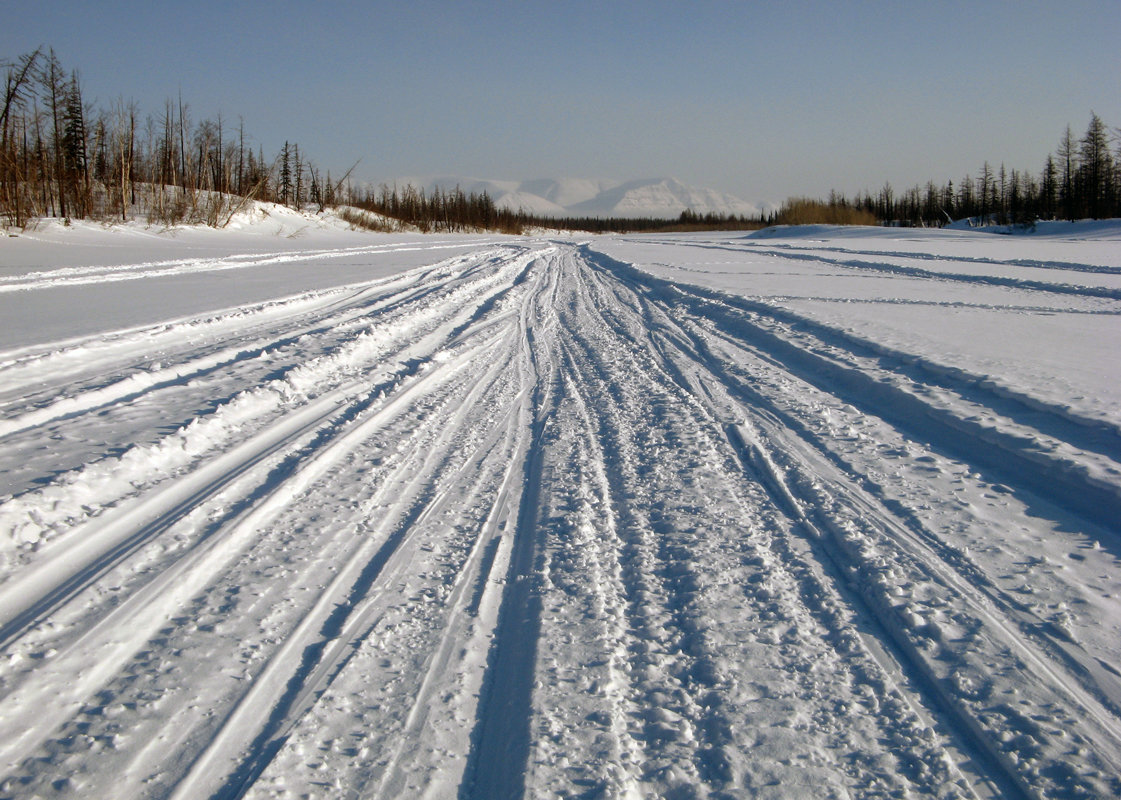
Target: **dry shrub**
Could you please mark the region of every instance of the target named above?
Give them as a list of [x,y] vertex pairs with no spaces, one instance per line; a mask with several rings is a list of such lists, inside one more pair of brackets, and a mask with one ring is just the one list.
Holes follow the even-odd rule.
[[400,230],[400,224],[380,216],[376,216],[349,206],[343,206],[338,209],[338,217],[357,229],[386,233],[396,232]]
[[839,225],[877,225],[878,221],[872,213],[846,204],[828,203],[807,198],[789,198],[783,205],[774,220],[775,224],[792,225],[818,224]]

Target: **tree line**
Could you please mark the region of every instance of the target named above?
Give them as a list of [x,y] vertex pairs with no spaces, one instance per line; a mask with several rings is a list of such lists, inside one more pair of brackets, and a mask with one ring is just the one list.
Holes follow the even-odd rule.
[[466,193],[458,186],[453,189],[435,188],[429,191],[410,185],[389,187],[383,184],[376,190],[369,190],[351,200],[355,206],[399,221],[425,232],[479,231],[488,230],[518,234],[533,228],[542,228],[599,233],[606,232],[661,232],[722,229],[756,229],[764,226],[761,218],[698,212],[687,209],[674,219],[657,218],[561,217],[536,215],[525,211],[497,207],[487,191]]
[[437,187],[430,191],[410,185],[389,187],[383,184],[377,190],[369,189],[352,199],[352,203],[359,208],[377,213],[414,227],[423,232],[483,231],[488,230],[519,234],[530,224],[527,216],[520,212],[497,207],[488,193],[466,193],[458,186],[451,191]]
[[884,224],[939,226],[962,218],[1006,224],[1029,223],[1035,220],[1121,217],[1121,130],[1111,129],[1094,113],[1084,134],[1076,139],[1069,125],[1039,174],[986,164],[975,174],[939,185],[933,181],[897,193],[887,182],[876,192],[863,191],[850,199],[834,190],[826,201],[792,197],[775,213],[760,219],[685,211],[676,219],[554,218],[497,208],[490,196],[453,190],[386,187],[356,193],[349,184],[349,171],[339,180],[321,172],[297,144],[288,142],[270,158],[249,143],[241,119],[234,127],[220,115],[196,121],[181,97],[166,100],[161,113],[142,117],[135,103],[118,100],[105,109],[86,104],[77,70],[66,71],[52,49],[41,48],[0,64],[6,75],[0,117],[0,222],[21,228],[35,218],[122,220],[140,216],[155,224],[200,223],[223,225],[251,199],[267,200],[298,208],[310,203],[320,209],[346,202],[427,231],[497,230],[514,233],[537,226],[588,231],[653,231],[751,228],[783,223]]
[[[888,182],[876,193],[862,192],[850,200],[834,190],[827,199],[789,198],[776,212],[756,218],[685,210],[675,219],[642,218],[544,217],[520,211],[497,209],[489,195],[435,189],[428,193],[415,187],[382,187],[376,192],[369,191],[356,203],[363,208],[427,231],[500,230],[516,234],[535,227],[596,232],[658,232],[704,230],[756,229],[773,224],[799,224],[940,226],[964,218],[983,224],[1025,224],[1040,220],[1121,217],[1121,130],[1110,131],[1098,115],[1093,112],[1084,136],[1076,139],[1068,125],[1054,154],[1048,155],[1039,175],[985,163],[975,176],[967,174],[955,187],[953,180],[937,186],[934,181],[897,193]],[[1110,151],[1112,137],[1117,153]]]
[[[881,223],[920,226],[940,226],[959,219],[969,219],[985,224],[1025,224],[1041,220],[1121,217],[1121,129],[1110,130],[1096,113],[1091,113],[1090,123],[1082,137],[1076,138],[1068,124],[1055,152],[1046,157],[1042,170],[1037,174],[984,163],[976,175],[966,175],[955,185],[952,180],[937,186],[933,181],[898,193],[887,183],[877,193],[863,192],[851,200],[834,191],[827,201],[818,201],[823,208],[863,211]],[[1116,149],[1111,153],[1111,137]]]
[[6,72],[0,119],[0,221],[21,228],[34,218],[124,220],[136,215],[158,224],[192,223],[223,224],[250,199],[270,200],[295,207],[311,202],[322,208],[333,204],[345,194],[344,181],[322,173],[296,144],[286,142],[280,153],[267,159],[260,145],[254,151],[240,119],[234,127],[220,115],[195,121],[182,97],[167,100],[161,113],[142,117],[136,103],[118,100],[106,108],[94,108],[84,100],[78,71],[64,69],[54,50],[41,48],[0,65]]

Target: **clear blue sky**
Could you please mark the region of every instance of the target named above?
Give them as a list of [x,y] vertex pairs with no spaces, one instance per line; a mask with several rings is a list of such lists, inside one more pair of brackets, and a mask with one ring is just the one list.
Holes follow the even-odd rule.
[[584,177],[623,179],[664,176],[733,193],[751,201],[879,188],[887,180],[898,188],[975,173],[984,160],[1038,172],[1068,123],[1080,137],[1093,109],[1109,126],[1121,126],[1121,2],[1099,2],[685,2],[429,2],[209,2],[76,2],[9,3],[0,32],[0,58],[10,59],[41,44],[53,47],[66,69],[78,68],[86,98],[104,108],[118,99],[135,100],[144,114],[160,115],[166,99],[182,94],[195,120],[218,115],[245,128],[270,156],[291,139],[322,168],[337,172],[362,159],[356,175],[374,182],[405,175],[451,174],[483,178]]

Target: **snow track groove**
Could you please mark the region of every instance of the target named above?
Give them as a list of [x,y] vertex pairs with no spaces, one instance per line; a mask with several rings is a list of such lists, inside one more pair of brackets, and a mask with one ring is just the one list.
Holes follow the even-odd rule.
[[[663,376],[647,396],[664,397],[653,408],[666,409],[665,424],[686,408],[706,432],[700,440],[708,442],[697,461],[674,462],[674,472],[666,472],[656,444],[642,441],[648,434],[671,441],[678,456],[689,452],[684,445],[699,434],[686,428],[643,434],[647,414],[630,412],[633,421],[623,424],[613,412],[602,436],[610,441],[619,430],[619,450],[607,463],[643,463],[651,450],[650,462],[614,493],[632,499],[627,510],[634,533],[626,549],[632,553],[633,647],[641,653],[634,670],[667,675],[671,680],[648,687],[634,699],[644,724],[635,735],[647,752],[641,776],[660,795],[707,785],[709,791],[723,791],[739,784],[735,774],[746,767],[744,785],[761,790],[776,772],[767,757],[745,764],[738,763],[747,752],[780,752],[767,744],[787,740],[789,719],[816,720],[819,733],[803,742],[805,767],[796,761],[784,769],[791,783],[862,786],[868,791],[884,791],[896,778],[845,764],[829,763],[822,754],[861,746],[865,720],[851,722],[846,732],[834,728],[831,712],[816,705],[828,695],[814,676],[822,659],[837,661],[837,654],[808,656],[803,638],[817,626],[824,588],[770,532],[784,527],[780,511],[750,482],[744,485],[730,467],[718,420],[682,389],[683,369],[665,360],[659,348],[649,346],[649,330],[673,334],[662,325],[652,328],[650,316],[615,316],[625,307],[641,310],[642,301],[610,282],[609,296],[598,304],[616,320],[578,327],[584,332],[605,328],[621,335],[622,345],[644,361],[654,355],[654,363],[636,371],[637,376]],[[737,708],[736,663],[772,676],[806,676],[800,688],[772,685],[759,697],[752,686]],[[915,775],[929,792],[946,780],[938,758],[921,757],[927,765]],[[720,609],[734,603],[746,617],[713,629],[713,621],[725,616]],[[725,492],[739,500],[707,524],[703,522]],[[747,741],[736,736],[739,718],[755,714],[756,724]],[[710,599],[736,586],[746,586],[751,606],[733,598]],[[614,388],[628,383],[601,363],[601,381]],[[896,735],[916,722],[900,711]],[[847,678],[858,684],[867,677],[867,663],[863,663],[857,677]],[[589,354],[611,352],[601,342],[585,351]],[[745,528],[746,540],[723,538]],[[696,492],[699,486],[705,492],[691,504],[685,499]],[[672,752],[684,744],[690,760]],[[753,622],[748,608],[762,606]],[[697,538],[706,528],[717,538]],[[826,614],[831,628],[839,624],[834,615]],[[675,485],[682,475],[690,476],[684,487]],[[847,696],[851,688],[836,691],[836,699]],[[731,624],[741,635],[726,638]],[[680,527],[687,518],[698,528]],[[922,738],[913,730],[910,736],[917,744]],[[840,664],[856,657],[846,652]],[[665,483],[673,491],[657,491]],[[704,564],[703,573],[690,567]],[[629,391],[631,406],[638,399]]]
[[[736,252],[746,252],[795,261],[806,261],[834,266],[860,273],[913,277],[920,279],[1014,288],[1034,292],[1045,292],[1094,298],[1121,299],[1121,286],[1091,286],[1055,280],[1049,275],[1046,280],[1021,277],[1033,269],[1100,276],[1102,280],[1121,274],[1121,267],[1091,265],[1023,259],[1000,260],[890,251],[865,251],[826,247],[802,247],[755,242],[744,244],[702,245],[710,249],[724,249]],[[938,270],[928,269],[909,262],[937,261]],[[841,254],[864,256],[868,258],[840,258]]]
[[[123,265],[66,267],[11,276],[0,277],[0,292],[15,292],[112,282],[128,281],[185,274],[245,269],[273,264],[316,261],[415,249],[419,249],[414,245],[377,246],[321,250],[296,250],[282,253],[233,255],[219,258],[205,257]],[[461,246],[436,242],[424,244],[424,250],[436,250]]]
[[[1081,791],[1102,792],[1116,783],[1118,744],[1117,685],[1115,676],[1097,668],[1097,660],[1069,643],[1058,644],[1069,637],[1045,634],[1050,628],[1045,619],[1025,620],[1022,604],[977,576],[986,574],[962,554],[944,546],[935,533],[920,529],[923,538],[915,540],[884,506],[876,509],[858,497],[866,490],[859,483],[845,488],[852,479],[843,474],[856,472],[854,465],[831,454],[826,456],[844,468],[830,492],[838,492],[843,504],[831,513],[821,489],[828,485],[820,480],[832,471],[824,464],[791,465],[805,475],[800,485],[814,485],[813,495],[800,503],[813,510],[827,534],[823,536],[845,569],[868,574],[869,558],[882,563],[884,534],[907,552],[914,565],[928,571],[926,581],[934,580],[966,603],[959,625],[969,616],[995,639],[989,665],[1007,660],[1018,684],[1023,670],[1036,673],[1039,683],[1034,688],[1042,698],[1018,701],[1027,707],[1036,702],[1040,711],[1032,718],[1052,720],[1070,730],[1084,728],[1078,739],[1102,743],[1104,757],[1087,771]],[[703,291],[693,295],[619,264],[610,265],[657,298],[675,301],[685,315],[705,324],[716,323],[717,337],[706,336],[704,327],[697,327],[694,350],[720,374],[723,364],[734,363],[733,373],[743,370],[755,357],[766,372],[777,366],[823,390],[839,393],[840,399],[864,407],[869,417],[903,425],[903,430],[914,429],[913,417],[937,418],[937,408],[917,407],[904,417],[865,380],[876,371],[866,366],[858,375],[862,392],[847,389],[845,377],[815,352],[820,348],[787,332],[788,338],[777,338],[766,321],[757,321],[748,316],[720,309],[724,299]],[[973,654],[960,653],[961,660],[949,656],[950,647],[926,615],[941,616],[941,611],[916,611],[865,589],[862,593],[920,673],[929,672],[935,691],[953,704],[963,700],[959,693],[945,693],[942,686],[961,677],[959,672],[928,668],[946,660],[963,673]],[[959,729],[975,731],[974,742],[999,763],[1012,785],[1031,797],[1035,787],[1046,782],[1036,761],[1042,748],[1032,740],[1027,763],[1008,759],[1008,738],[995,745],[990,731],[981,731],[976,720],[998,720],[993,728],[1016,728],[1024,712],[999,705],[998,709],[979,714],[975,707],[955,710]],[[775,456],[787,461],[802,448],[782,443],[814,416],[803,410],[794,414],[759,389],[768,385],[788,404],[790,375],[761,381],[762,373],[755,367],[737,379],[729,375],[729,384],[750,404],[743,412],[767,409],[777,413],[783,427],[776,427],[771,414],[758,418],[768,433],[761,439],[777,449]],[[1073,506],[1088,519],[1108,524],[1115,518],[1111,513],[1116,484],[1108,484],[1105,496],[1098,496],[1096,478],[1071,478],[1069,483],[1048,472],[1045,460],[1022,454],[1042,466],[1047,479],[1024,481],[1031,490],[1042,491],[1045,497],[1072,508],[1064,493],[1094,498],[1082,505]],[[965,446],[952,425],[939,434],[921,426],[918,430],[937,446],[946,446],[989,469],[995,463],[976,446]],[[1051,768],[1059,781],[1058,793],[1072,791],[1073,775],[1065,765]],[[894,590],[899,573],[875,579],[881,590]],[[1078,709],[1061,723],[1052,716],[1056,708]],[[707,343],[726,343],[718,357],[707,351]],[[790,506],[789,492],[780,490],[780,505]],[[931,633],[914,630],[915,622],[933,627]],[[1004,454],[1022,455],[1012,445],[1004,444]],[[1100,514],[1093,501],[1105,502],[1110,510]],[[752,447],[751,463],[759,464],[758,448]],[[948,604],[946,599],[932,598],[934,608]],[[1032,469],[1023,466],[1018,477],[1031,476]],[[939,643],[944,649],[930,646],[929,638]],[[869,531],[869,519],[873,527],[882,526],[878,532]],[[935,542],[936,551],[927,550],[928,542]],[[811,434],[807,443],[820,446]],[[728,298],[728,304],[734,308],[739,302]],[[902,621],[897,614],[901,607],[905,609]],[[968,637],[972,648],[980,644]],[[1002,610],[995,613],[991,603]]]
[[[583,243],[499,241],[391,277],[0,355],[0,444],[11,456],[0,514],[0,797],[244,798],[577,798],[1109,797],[1121,793],[1121,610],[1111,593],[1121,549],[1121,433],[1116,426],[835,329],[775,304],[665,280]],[[989,281],[1025,292],[1068,292],[1095,303],[1114,299],[1109,292],[1014,276],[1017,267],[1111,277],[1116,270],[1091,264],[961,259],[949,268],[918,252],[727,245],[728,249],[930,280]],[[269,257],[237,257],[58,271],[4,284],[7,291],[258,266]],[[279,262],[347,257],[348,250],[276,253]],[[66,459],[52,457],[49,442],[69,442]]]

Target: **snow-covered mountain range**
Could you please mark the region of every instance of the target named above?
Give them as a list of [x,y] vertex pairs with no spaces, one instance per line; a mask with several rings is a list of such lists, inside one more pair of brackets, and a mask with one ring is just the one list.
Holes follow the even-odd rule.
[[545,178],[521,181],[490,180],[449,176],[439,176],[432,178],[403,178],[396,181],[398,186],[409,184],[423,188],[429,192],[438,187],[445,190],[457,187],[468,193],[487,192],[499,207],[545,216],[580,216],[632,218],[641,217],[665,218],[678,216],[685,210],[724,215],[755,216],[770,209],[770,204],[756,205],[729,194],[710,189],[688,186],[673,178],[650,178],[621,182],[606,180],[570,178]]

